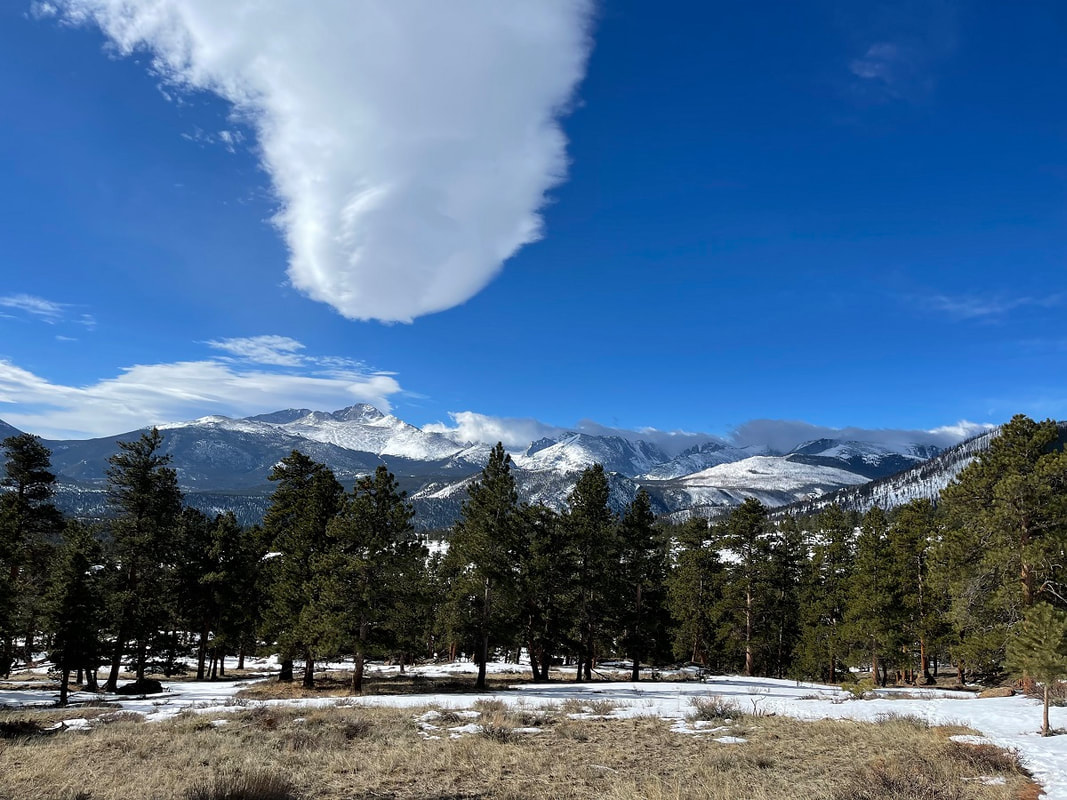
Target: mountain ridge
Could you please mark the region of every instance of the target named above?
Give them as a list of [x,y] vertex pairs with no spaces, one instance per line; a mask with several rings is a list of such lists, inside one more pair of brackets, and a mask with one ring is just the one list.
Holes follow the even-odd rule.
[[[469,483],[488,460],[489,444],[462,441],[440,432],[424,430],[367,404],[357,404],[333,411],[293,408],[239,418],[216,415],[158,426],[189,503],[211,513],[233,509],[244,522],[257,522],[274,487],[267,478],[272,466],[294,449],[330,466],[346,486],[383,464],[390,469],[411,499],[420,528],[446,527],[457,517]],[[642,487],[650,494],[655,512],[677,518],[694,515],[717,516],[752,496],[773,507],[817,501],[838,490],[849,490],[919,465],[941,448],[920,441],[896,445],[842,438],[822,438],[800,443],[785,453],[761,445],[735,446],[713,436],[672,456],[655,443],[635,436],[568,431],[553,437],[543,437],[511,453],[521,499],[561,509],[582,470],[598,462],[608,471],[613,506],[619,511]],[[53,468],[60,480],[60,504],[77,514],[93,517],[107,512],[103,491],[108,457],[117,451],[117,442],[137,437],[145,429],[89,440],[44,440],[53,453]]]

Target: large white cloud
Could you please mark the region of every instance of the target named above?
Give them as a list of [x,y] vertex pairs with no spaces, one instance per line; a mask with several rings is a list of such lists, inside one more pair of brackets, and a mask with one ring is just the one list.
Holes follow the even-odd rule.
[[122,53],[150,50],[157,71],[174,86],[211,91],[226,99],[256,132],[262,163],[272,180],[282,207],[275,218],[290,249],[289,277],[296,287],[350,318],[401,321],[461,304],[482,289],[519,247],[540,237],[545,192],[565,177],[565,139],[559,123],[584,72],[589,49],[592,0],[389,0],[382,2],[279,0],[55,0],[35,6],[72,22],[98,25]]
[[[216,414],[243,416],[297,406],[331,410],[365,401],[387,412],[391,406],[389,398],[402,390],[392,374],[372,371],[345,359],[303,357],[299,369],[282,371],[267,367],[277,364],[269,350],[254,351],[241,357],[136,365],[121,370],[119,374],[82,387],[55,383],[0,358],[0,417],[17,428],[49,438],[75,438],[116,434],[146,426]],[[280,337],[256,337],[289,341],[302,350],[300,343]],[[223,340],[231,343],[255,340]]]

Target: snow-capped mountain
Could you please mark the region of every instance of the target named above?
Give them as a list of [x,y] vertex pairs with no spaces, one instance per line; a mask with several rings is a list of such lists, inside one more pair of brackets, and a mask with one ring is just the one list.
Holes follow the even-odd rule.
[[632,475],[639,475],[668,460],[668,456],[656,445],[643,441],[635,441],[616,436],[600,436],[581,433],[570,433],[558,439],[545,438],[532,443],[523,453],[514,457],[514,464],[521,469],[529,472],[548,471],[560,473],[580,472],[595,463],[601,463],[606,471]]
[[[752,496],[772,507],[801,502],[819,503],[830,497],[852,498],[847,493],[880,492],[878,502],[894,502],[917,490],[892,488],[901,477],[887,477],[903,469],[932,470],[931,486],[951,480],[940,473],[957,467],[938,454],[936,448],[920,444],[897,445],[840,439],[822,439],[803,443],[785,454],[762,447],[735,447],[724,441],[711,439],[672,455],[653,443],[630,437],[573,432],[534,442],[512,454],[521,499],[562,510],[581,471],[598,462],[608,471],[613,506],[620,511],[642,487],[650,493],[655,511],[679,517],[695,513],[715,517]],[[442,433],[426,431],[366,404],[328,412],[294,408],[240,419],[217,416],[159,426],[189,504],[212,514],[231,509],[245,522],[259,521],[274,487],[267,478],[273,465],[296,449],[331,467],[346,487],[384,463],[393,472],[412,501],[421,528],[445,527],[454,521],[467,494],[467,487],[488,460],[490,444],[457,441]],[[105,487],[107,459],[117,451],[117,442],[135,439],[140,431],[100,439],[44,442],[53,451],[53,467],[61,481],[61,504],[82,516],[107,514]]]

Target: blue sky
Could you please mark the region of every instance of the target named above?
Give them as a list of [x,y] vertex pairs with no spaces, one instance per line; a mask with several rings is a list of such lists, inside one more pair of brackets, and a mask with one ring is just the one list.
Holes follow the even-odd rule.
[[312,14],[294,0],[216,4],[203,0],[149,4],[86,0],[34,4],[18,0],[0,5],[0,419],[45,436],[98,435],[212,413],[242,415],[291,406],[331,408],[371,401],[415,424],[440,423],[473,437],[590,420],[612,427],[727,433],[752,419],[801,420],[818,426],[911,429],[1004,421],[1013,414],[1067,417],[1067,107],[1065,103],[1067,8],[1060,3],[669,3],[557,0],[521,5],[466,0],[436,19],[416,0],[376,7],[324,0]]

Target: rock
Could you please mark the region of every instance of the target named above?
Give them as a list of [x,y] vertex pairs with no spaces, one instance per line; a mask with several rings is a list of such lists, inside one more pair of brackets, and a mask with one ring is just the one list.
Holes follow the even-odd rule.
[[155,694],[162,693],[164,690],[160,681],[146,678],[118,687],[116,692],[120,694],[140,695]]
[[997,698],[1014,696],[1015,692],[1011,687],[995,687],[981,691],[978,695],[979,698]]

